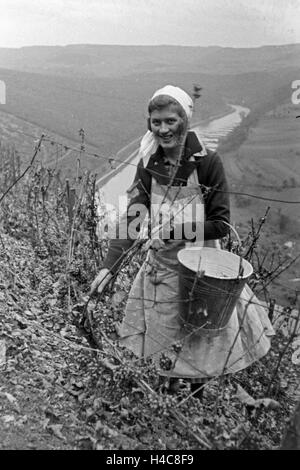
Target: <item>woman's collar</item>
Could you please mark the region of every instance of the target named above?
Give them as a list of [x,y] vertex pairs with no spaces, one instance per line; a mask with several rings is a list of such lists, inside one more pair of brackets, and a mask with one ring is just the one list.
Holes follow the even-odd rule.
[[[194,131],[189,131],[185,141],[184,150],[181,161],[184,163],[190,161],[191,157],[194,156],[194,161],[200,161],[203,156],[207,155],[206,149],[201,139],[197,135]],[[149,163],[152,162],[158,161],[163,159],[164,153],[162,147],[158,146],[157,150],[153,153],[150,159]]]
[[192,156],[194,156],[196,161],[207,154],[206,148],[205,147],[202,141],[197,135],[194,131],[189,131],[186,138],[185,147],[183,158],[184,161],[189,161]]

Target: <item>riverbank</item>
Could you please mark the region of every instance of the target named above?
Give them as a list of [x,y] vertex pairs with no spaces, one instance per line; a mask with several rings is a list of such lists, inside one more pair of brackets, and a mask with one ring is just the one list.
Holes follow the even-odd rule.
[[231,114],[233,105],[228,104],[227,106],[227,110],[225,112],[225,110],[219,113],[214,114],[208,118],[202,119],[195,122],[192,121],[191,127],[193,128],[197,126],[205,126],[207,125],[214,120],[224,117],[230,114]]

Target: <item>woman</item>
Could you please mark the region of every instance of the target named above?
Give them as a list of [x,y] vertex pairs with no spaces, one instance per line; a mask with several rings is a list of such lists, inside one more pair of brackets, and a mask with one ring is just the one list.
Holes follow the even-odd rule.
[[[188,131],[194,103],[189,95],[180,88],[168,85],[155,93],[149,103],[148,131],[142,140],[140,148],[140,159],[134,181],[128,192],[128,208],[123,220],[126,237],[112,240],[104,265],[91,287],[91,292],[101,292],[119,267],[124,252],[132,245],[137,234],[142,231],[141,220],[147,211],[151,216],[151,237],[147,244],[148,251],[147,258],[136,278],[130,292],[123,321],[119,333],[121,343],[130,349],[139,357],[151,356],[160,369],[161,374],[175,379],[184,378],[191,381],[193,391],[208,378],[242,369],[266,354],[270,346],[268,336],[274,333],[265,311],[247,286],[243,291],[241,297],[226,327],[217,330],[205,328],[195,334],[187,333],[180,320],[180,302],[177,252],[188,245],[205,246],[217,247],[217,241],[228,233],[230,217],[228,189],[222,163],[217,153],[207,150],[194,132]],[[250,297],[253,303],[246,304]]]

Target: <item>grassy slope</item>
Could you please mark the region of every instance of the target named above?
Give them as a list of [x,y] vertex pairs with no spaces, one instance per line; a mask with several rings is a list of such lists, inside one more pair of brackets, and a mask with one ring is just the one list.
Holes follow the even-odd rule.
[[[295,117],[299,114],[299,110],[291,104],[287,103],[280,106],[260,119],[256,127],[252,128],[247,139],[238,149],[224,154],[223,159],[231,187],[235,191],[239,191],[270,198],[293,201],[300,201],[300,161],[299,122]],[[282,247],[285,242],[290,241],[294,242],[294,246],[290,253],[292,258],[300,252],[300,216],[299,205],[278,203],[236,196],[231,196],[232,219],[237,225],[241,234],[245,234],[249,229],[249,221],[253,218],[255,222],[264,214],[268,205],[272,208],[261,237],[260,244],[263,249],[270,248],[272,244],[277,243]],[[300,263],[298,262],[280,277],[280,281],[296,289],[297,285],[289,280],[299,276]],[[279,303],[286,304],[288,290],[274,285],[272,292]]]
[[[153,91],[164,83],[173,82],[175,77],[171,75],[137,77],[124,79],[92,79],[82,80],[69,77],[58,77],[5,70],[1,69],[0,73],[7,85],[7,104],[0,108],[28,122],[38,125],[75,142],[79,142],[78,130],[84,127],[86,134],[86,142],[97,148],[99,153],[107,155],[112,155],[131,141],[144,133],[146,125],[146,104]],[[205,91],[201,105],[201,119],[226,111],[227,108],[220,94],[208,86]],[[175,83],[190,90],[196,77],[187,74],[177,75]],[[195,119],[199,120],[199,112],[195,111]]]

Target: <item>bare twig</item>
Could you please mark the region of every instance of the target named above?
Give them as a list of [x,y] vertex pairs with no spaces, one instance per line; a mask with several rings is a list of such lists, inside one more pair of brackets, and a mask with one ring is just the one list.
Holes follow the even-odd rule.
[[0,198],[0,204],[5,197],[10,191],[25,175],[28,172],[32,165],[41,147],[42,142],[45,136],[42,134],[35,148],[35,150],[32,158],[29,164],[23,172],[7,189],[2,195]]

